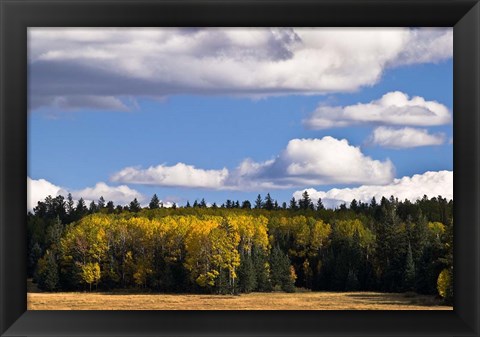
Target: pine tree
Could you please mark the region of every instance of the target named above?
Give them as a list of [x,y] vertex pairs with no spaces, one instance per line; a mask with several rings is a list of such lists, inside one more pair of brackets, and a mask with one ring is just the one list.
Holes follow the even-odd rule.
[[273,201],[269,193],[268,192],[265,198],[265,203],[263,204],[263,208],[267,210],[273,210],[274,205],[273,202]]
[[63,229],[64,229],[59,216],[57,216],[57,217],[53,223],[49,228],[48,226],[46,238],[47,240],[47,244],[50,248],[51,252],[54,254],[55,258],[57,258],[57,254],[59,249],[60,249],[60,241],[63,233]]
[[254,268],[256,280],[256,290],[264,292],[271,291],[272,287],[270,275],[271,270],[270,266],[268,262],[268,257],[266,253],[261,249],[253,245],[252,254],[252,261]]
[[299,208],[303,210],[305,210],[313,208],[313,207],[311,204],[311,200],[309,196],[308,191],[305,190],[302,195],[302,199],[299,202]]
[[59,284],[59,280],[58,265],[54,255],[51,251],[47,250],[44,256],[38,262],[36,277],[38,284],[39,288],[48,291],[54,291],[58,289]]
[[131,213],[132,212],[136,213],[140,211],[141,210],[141,206],[137,199],[138,198],[133,198],[135,199],[131,201],[129,205],[129,209]]
[[74,202],[71,193],[68,193],[66,205],[66,211],[68,216],[71,217],[73,216],[75,210],[74,206]]
[[154,194],[149,204],[149,208],[152,209],[156,209],[160,208],[160,200],[159,200],[157,195],[155,194]]
[[83,217],[83,216],[87,214],[88,210],[86,206],[83,198],[80,198],[77,203],[76,209],[75,210],[76,218],[79,219]]
[[244,209],[251,209],[251,204],[249,200],[246,200],[242,202],[242,204],[241,208]]
[[316,209],[319,211],[322,210],[326,209],[325,208],[324,206],[321,198],[320,197],[317,201]]
[[281,250],[277,244],[273,249],[271,253],[270,261],[271,271],[271,281],[273,287],[280,287],[283,291],[290,292],[294,291],[294,280],[292,280],[292,273],[291,268],[290,261],[287,255],[281,251]]
[[404,276],[405,284],[405,290],[413,290],[415,285],[415,265],[413,260],[412,249],[410,244],[409,242],[408,246],[405,265],[405,278]]
[[105,206],[105,200],[102,195],[101,197],[100,195],[99,201],[98,199],[98,203],[97,205],[99,210],[103,209]]
[[261,196],[259,193],[255,202],[255,209],[261,209],[263,205]]
[[91,201],[90,205],[89,206],[89,213],[92,214],[96,212],[97,212],[98,209],[97,206],[94,201]]
[[257,287],[257,283],[255,269],[252,261],[252,257],[249,255],[244,255],[241,259],[241,261],[238,272],[239,276],[239,287],[241,292],[248,293],[252,292]]
[[289,208],[292,210],[296,210],[298,209],[296,200],[293,196],[292,199],[291,198]]
[[358,204],[356,200],[357,199],[353,199],[350,204],[350,207],[349,208],[354,211],[356,212],[358,209]]
[[108,201],[106,205],[107,213],[110,214],[114,213],[115,207],[113,201]]

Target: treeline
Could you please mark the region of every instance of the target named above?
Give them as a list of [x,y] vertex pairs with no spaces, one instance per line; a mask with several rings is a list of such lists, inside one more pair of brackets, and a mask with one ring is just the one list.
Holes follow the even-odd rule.
[[228,201],[219,207],[212,205],[208,207],[204,200],[180,207],[164,208],[155,195],[147,208],[142,208],[135,199],[125,208],[101,199],[87,208],[81,199],[75,204],[70,197],[48,197],[28,215],[28,275],[33,278],[40,288],[48,291],[132,288],[163,292],[232,293],[280,290],[293,292],[296,288],[342,291],[364,290],[396,292],[413,291],[424,294],[440,294],[450,304],[453,296],[453,201],[438,197],[429,199],[425,197],[415,202],[382,198],[379,203],[373,198],[369,204],[353,200],[348,207],[343,205],[336,209],[325,209],[320,199],[314,204],[305,191],[301,200],[279,206],[268,194],[265,199],[257,198],[252,209],[246,202]]

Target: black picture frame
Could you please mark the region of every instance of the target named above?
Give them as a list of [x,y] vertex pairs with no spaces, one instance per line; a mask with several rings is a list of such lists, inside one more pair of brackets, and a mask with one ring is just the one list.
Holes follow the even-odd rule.
[[[479,336],[479,271],[480,159],[479,155],[480,125],[480,4],[473,0],[298,0],[246,0],[242,1],[190,0],[165,1],[142,0],[97,1],[85,0],[0,0],[0,21],[1,25],[0,138],[0,332],[1,336],[204,336],[299,336],[396,335]],[[89,26],[93,27],[144,26],[347,26],[353,27],[372,26],[386,27],[395,26],[454,26],[454,216],[455,220],[454,283],[455,298],[453,311],[251,311],[26,311],[26,228],[27,124],[27,27],[43,27]]]

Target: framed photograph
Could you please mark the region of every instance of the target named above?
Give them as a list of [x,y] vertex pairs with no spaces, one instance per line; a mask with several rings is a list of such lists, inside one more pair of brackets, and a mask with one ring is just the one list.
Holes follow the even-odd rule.
[[479,219],[480,35],[480,6],[477,1],[204,1],[1,1],[1,53],[0,290],[0,332],[2,336],[98,335],[152,336],[195,335],[249,336],[262,335],[408,335],[479,336]]

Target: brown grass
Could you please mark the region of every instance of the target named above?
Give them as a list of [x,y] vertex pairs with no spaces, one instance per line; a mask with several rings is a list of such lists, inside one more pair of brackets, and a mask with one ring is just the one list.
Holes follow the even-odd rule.
[[439,301],[430,296],[412,295],[370,292],[348,292],[344,293],[326,292],[299,292],[290,294],[277,292],[271,293],[259,293],[243,294],[238,296],[220,295],[169,294],[144,294],[110,293],[35,293],[29,292],[27,296],[29,310],[452,310],[452,307],[439,305]]

